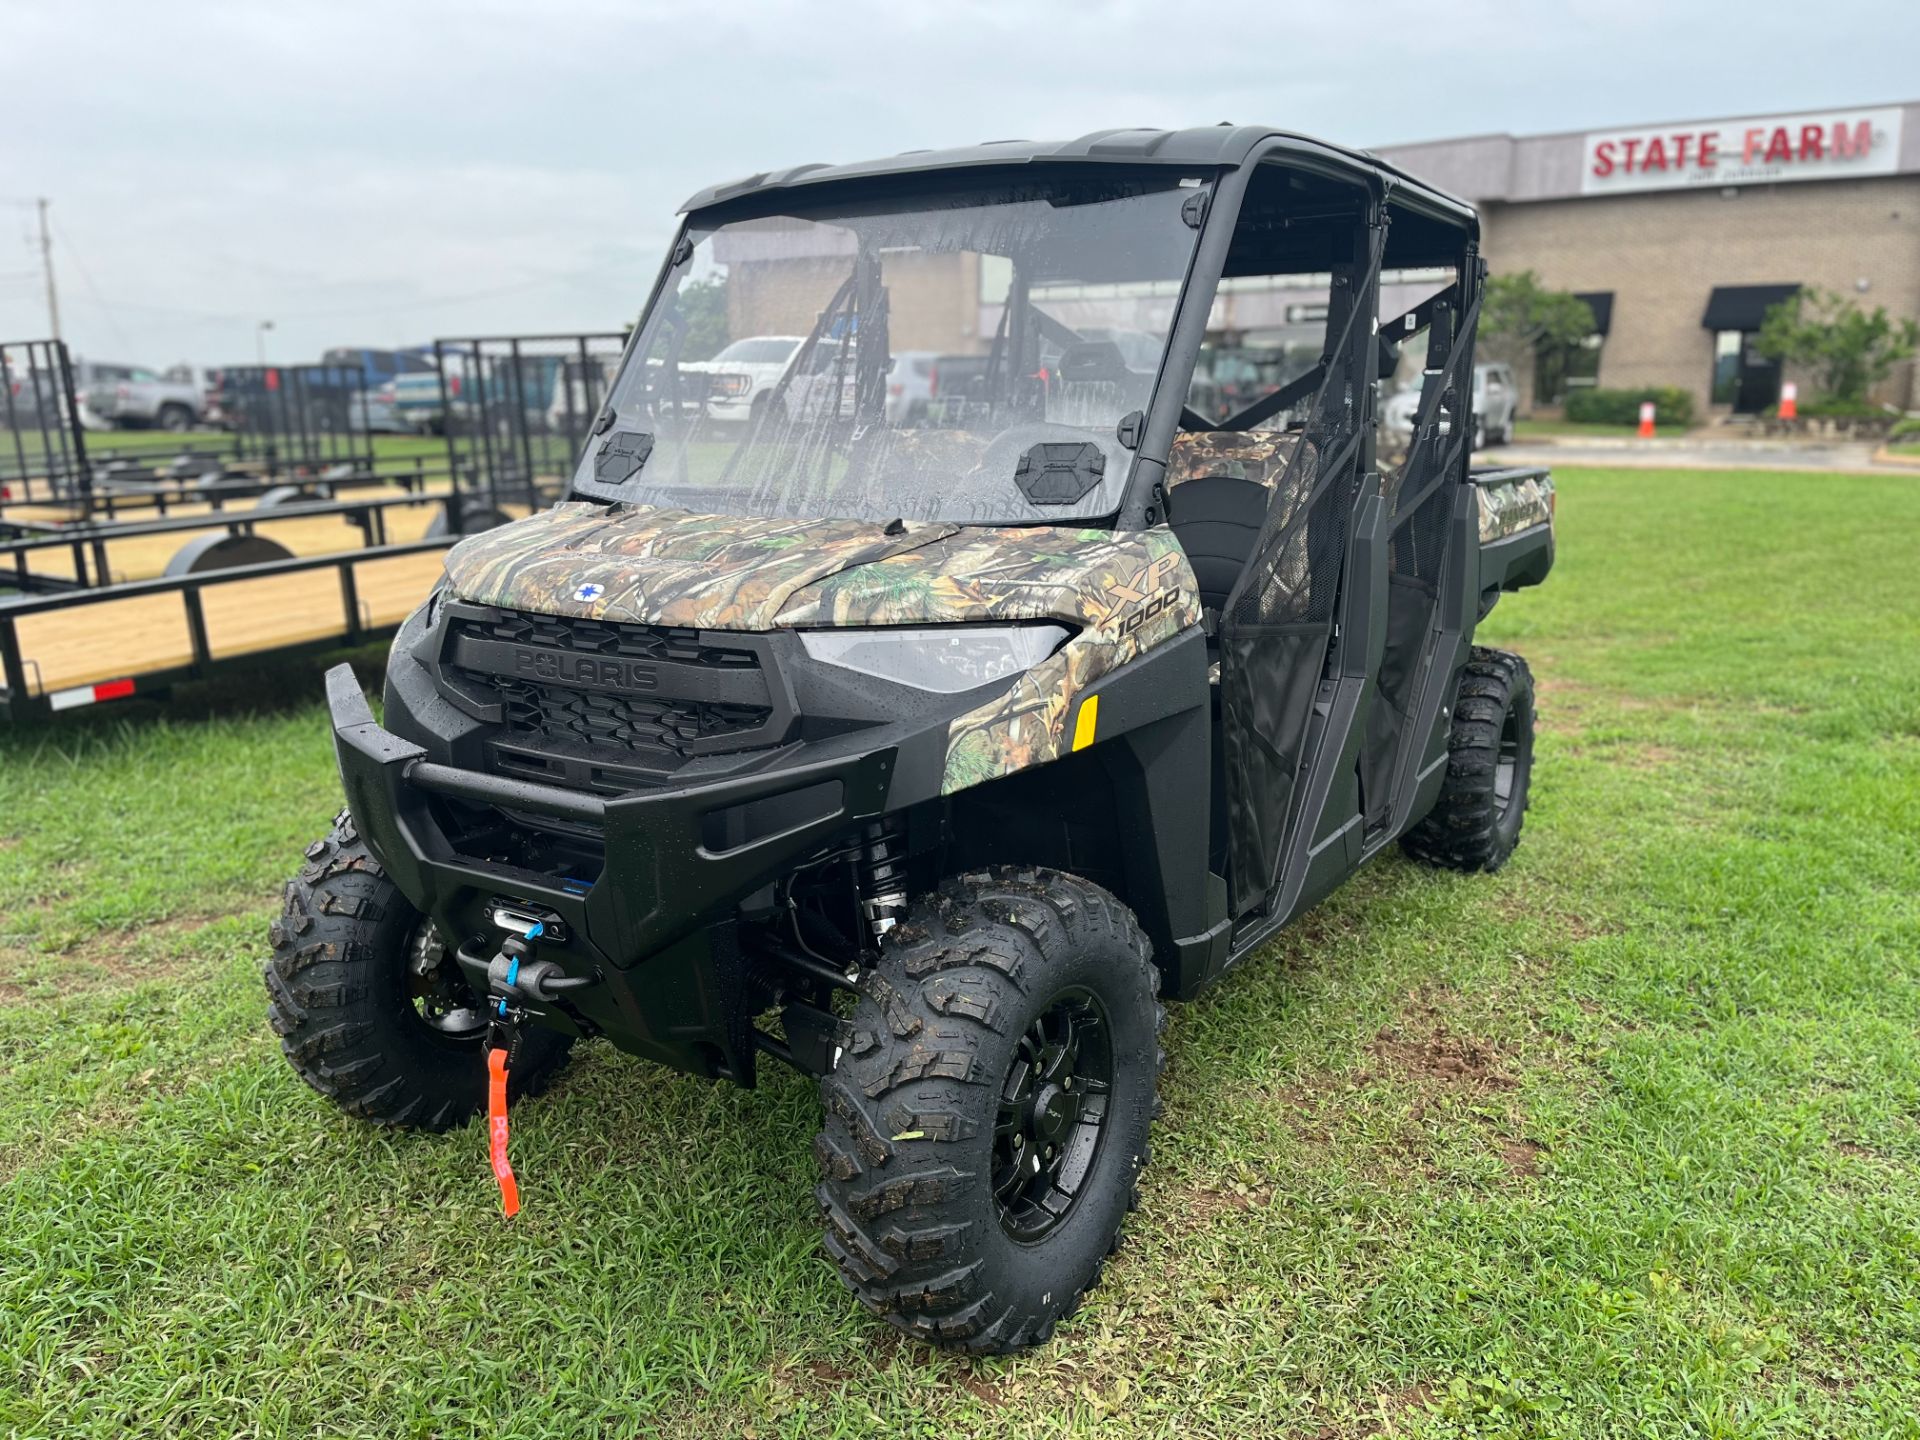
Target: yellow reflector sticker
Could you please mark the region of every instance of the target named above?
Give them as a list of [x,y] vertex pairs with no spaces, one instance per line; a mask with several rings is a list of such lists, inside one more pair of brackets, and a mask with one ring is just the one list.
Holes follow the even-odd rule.
[[1096,729],[1099,695],[1093,695],[1086,698],[1082,703],[1077,714],[1071,750],[1077,751],[1086,747],[1094,741]]

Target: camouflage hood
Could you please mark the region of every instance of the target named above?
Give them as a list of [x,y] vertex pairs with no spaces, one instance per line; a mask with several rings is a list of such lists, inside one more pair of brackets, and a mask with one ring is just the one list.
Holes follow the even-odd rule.
[[796,591],[842,571],[886,559],[951,536],[957,527],[937,524],[882,524],[848,519],[792,519],[707,515],[653,507],[567,502],[515,523],[468,538],[449,551],[446,566],[451,593],[471,602],[539,613],[652,625],[756,631],[772,630]]
[[758,631],[784,627],[855,627],[1056,620],[1074,631],[1064,646],[997,696],[951,721],[943,788],[947,793],[1057,757],[1094,738],[1091,725],[1069,740],[1068,723],[1085,691],[1109,672],[1202,622],[1198,584],[1170,529],[1117,533],[1082,526],[990,528],[933,524],[883,526],[849,519],[785,520],[703,515],[658,508],[566,503],[529,519],[464,540],[448,554],[450,590],[463,600],[506,608],[638,624]]

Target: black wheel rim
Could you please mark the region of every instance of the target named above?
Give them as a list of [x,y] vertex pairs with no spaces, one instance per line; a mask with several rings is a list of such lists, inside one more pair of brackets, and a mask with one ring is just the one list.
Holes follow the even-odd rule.
[[1519,706],[1512,706],[1506,713],[1501,730],[1494,777],[1495,804],[1498,818],[1504,820],[1512,809],[1522,770],[1524,746],[1524,726]]
[[1064,1222],[1085,1190],[1105,1132],[1112,1090],[1112,1046],[1106,1013],[1091,992],[1074,989],[1054,999],[1021,1035],[1003,1087],[993,1142],[993,1189],[1003,1231],[1022,1243],[1040,1240]]
[[412,933],[407,948],[408,986],[414,1017],[423,1025],[441,1035],[456,1039],[477,1038],[486,1028],[486,1019],[457,962],[452,958],[431,919],[422,919]]

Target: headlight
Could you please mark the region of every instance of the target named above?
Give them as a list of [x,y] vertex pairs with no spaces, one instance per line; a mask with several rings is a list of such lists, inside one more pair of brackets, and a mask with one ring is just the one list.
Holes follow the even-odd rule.
[[1017,675],[1047,658],[1066,641],[1069,631],[1054,623],[997,627],[894,628],[865,630],[802,631],[800,638],[809,656],[824,663],[936,693],[955,694]]

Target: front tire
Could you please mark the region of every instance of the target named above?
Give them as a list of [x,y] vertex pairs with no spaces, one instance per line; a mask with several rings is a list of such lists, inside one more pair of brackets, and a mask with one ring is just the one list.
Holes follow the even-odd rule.
[[1009,869],[964,876],[923,900],[889,934],[862,991],[838,1064],[821,1084],[826,1124],[814,1147],[825,1177],[816,1194],[826,1223],[825,1245],[847,1284],[867,1308],[914,1338],[968,1353],[1006,1353],[1045,1341],[1097,1281],[1138,1193],[1161,1069],[1159,979],[1147,940],[1131,913],[1101,888],[1058,871]]
[[194,421],[193,412],[186,406],[176,403],[161,405],[157,418],[159,426],[164,430],[175,433],[184,433],[192,428]]
[[[330,835],[307,850],[307,863],[285,888],[283,914],[271,924],[272,955],[264,969],[271,1024],[291,1065],[306,1082],[351,1115],[383,1126],[441,1132],[463,1123],[485,1102],[485,1020],[455,961],[439,951],[433,927],[386,875],[343,810]],[[565,1061],[574,1037],[531,1026],[523,1030],[509,1072],[509,1100],[539,1094]]]
[[1529,798],[1535,727],[1534,686],[1526,661],[1514,653],[1474,646],[1462,676],[1454,710],[1446,778],[1433,810],[1402,837],[1403,848],[1414,858],[1433,865],[1468,872],[1498,871],[1517,845]]

